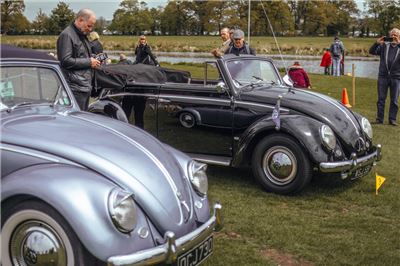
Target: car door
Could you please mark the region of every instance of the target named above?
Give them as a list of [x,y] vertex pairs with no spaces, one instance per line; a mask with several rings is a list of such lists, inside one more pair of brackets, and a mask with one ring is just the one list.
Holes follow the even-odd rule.
[[231,98],[227,90],[217,91],[218,82],[222,81],[217,65],[213,62],[208,64],[207,62],[203,79],[196,79],[190,78],[187,83],[168,83],[161,87],[158,98],[158,138],[162,141],[180,150],[188,153],[209,155],[228,156],[232,156],[232,131],[233,115]]

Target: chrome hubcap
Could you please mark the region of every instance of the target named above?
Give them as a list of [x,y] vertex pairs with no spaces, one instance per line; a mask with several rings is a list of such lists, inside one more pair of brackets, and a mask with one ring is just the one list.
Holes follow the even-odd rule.
[[17,226],[11,237],[10,246],[10,253],[12,260],[15,265],[25,265],[29,266],[38,265],[55,265],[59,266],[63,265],[67,265],[66,252],[61,239],[55,231],[50,226],[39,221],[34,221],[27,221]]
[[262,165],[264,173],[269,180],[273,183],[277,185],[285,185],[291,182],[295,178],[297,171],[297,161],[295,156],[290,150],[285,147],[281,146],[276,146],[269,149],[263,156]]

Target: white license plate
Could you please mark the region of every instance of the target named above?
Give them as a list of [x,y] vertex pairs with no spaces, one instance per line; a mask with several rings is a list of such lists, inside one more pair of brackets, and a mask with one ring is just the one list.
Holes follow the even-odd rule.
[[198,265],[202,262],[209,256],[212,254],[213,250],[213,237],[211,236],[205,240],[194,248],[178,257],[176,265],[179,266],[194,266]]
[[362,177],[366,175],[371,171],[372,167],[372,165],[368,165],[363,167],[362,167],[356,170],[356,171],[352,179],[357,179]]

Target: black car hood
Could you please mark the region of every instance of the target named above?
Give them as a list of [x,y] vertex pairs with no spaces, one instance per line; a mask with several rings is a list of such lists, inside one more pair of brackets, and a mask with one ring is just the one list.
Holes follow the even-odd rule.
[[343,105],[338,101],[328,96],[308,90],[296,89],[289,91],[287,87],[258,87],[248,92],[241,93],[240,98],[243,101],[247,101],[271,105],[275,105],[280,94],[282,98],[280,105],[282,109],[286,108],[287,109],[302,113],[319,121],[330,126],[346,146],[354,148],[358,139],[363,136],[362,130],[359,122],[352,111]]
[[45,152],[71,161],[102,174],[123,188],[134,193],[134,198],[161,231],[172,230],[179,234],[182,229],[182,225],[189,215],[181,203],[181,197],[190,207],[191,198],[188,180],[176,157],[160,142],[144,131],[126,123],[98,115],[84,112],[56,111],[49,107],[39,107],[37,108],[22,108],[9,113],[3,112],[1,119],[1,142]]

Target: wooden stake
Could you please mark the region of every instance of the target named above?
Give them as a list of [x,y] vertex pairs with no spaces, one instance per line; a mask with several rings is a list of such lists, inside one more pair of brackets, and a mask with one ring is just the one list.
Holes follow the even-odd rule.
[[354,63],[352,65],[352,103],[354,108],[355,104],[355,97],[356,93],[355,82],[355,69],[356,67]]

